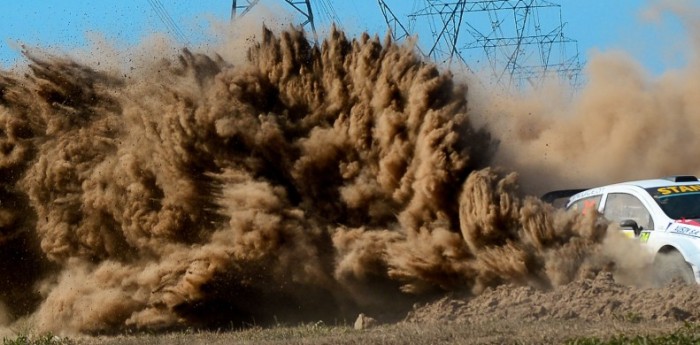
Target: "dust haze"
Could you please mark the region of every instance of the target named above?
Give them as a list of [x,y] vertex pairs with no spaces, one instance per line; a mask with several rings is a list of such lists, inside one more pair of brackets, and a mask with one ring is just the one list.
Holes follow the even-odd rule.
[[[166,53],[132,59],[133,72],[123,72],[124,60],[95,62],[26,51],[27,69],[0,72],[0,271],[0,325],[27,318],[40,330],[58,333],[115,333],[136,329],[154,330],[353,317],[360,311],[408,308],[416,300],[450,291],[478,294],[485,289],[508,283],[547,290],[609,269],[634,278],[640,258],[630,261],[613,249],[623,243],[596,214],[581,215],[562,212],[528,194],[559,183],[657,175],[672,167],[669,151],[692,155],[693,82],[683,74],[666,77],[650,86],[632,60],[615,54],[598,56],[590,62],[590,84],[573,104],[561,101],[565,114],[553,113],[542,97],[497,99],[486,90],[476,90],[418,55],[412,47],[365,34],[353,39],[334,27],[319,46],[312,46],[302,30],[259,28],[254,35],[232,40],[218,52],[183,49],[174,58]],[[600,160],[602,148],[615,159]],[[169,46],[156,38],[156,50]],[[660,112],[673,118],[659,123]]]
[[560,188],[583,188],[635,179],[642,179],[681,174],[700,174],[700,162],[692,157],[696,156],[700,136],[694,124],[697,120],[700,107],[700,86],[696,77],[700,71],[700,61],[697,53],[700,46],[700,8],[686,1],[654,1],[639,15],[648,20],[658,20],[665,14],[679,19],[688,36],[686,41],[676,37],[665,38],[683,48],[682,53],[688,65],[668,69],[660,75],[654,75],[624,51],[592,52],[585,70],[586,84],[575,97],[558,85],[550,85],[537,92],[505,97],[501,93],[490,90],[479,91],[479,97],[471,97],[479,123],[486,123],[494,137],[502,138],[495,164],[518,171],[524,188],[530,193],[537,194]]

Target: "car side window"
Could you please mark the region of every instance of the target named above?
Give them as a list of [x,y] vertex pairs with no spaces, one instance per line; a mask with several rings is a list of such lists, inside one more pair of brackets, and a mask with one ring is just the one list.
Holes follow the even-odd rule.
[[591,210],[596,211],[601,201],[602,195],[596,195],[598,196],[593,196],[585,198],[578,200],[571,204],[568,208],[570,210],[574,210],[575,212],[585,214]]
[[609,220],[615,222],[620,222],[624,220],[634,220],[640,228],[648,230],[654,228],[653,221],[651,215],[647,209],[638,198],[630,194],[620,193],[610,193],[607,197],[603,215]]

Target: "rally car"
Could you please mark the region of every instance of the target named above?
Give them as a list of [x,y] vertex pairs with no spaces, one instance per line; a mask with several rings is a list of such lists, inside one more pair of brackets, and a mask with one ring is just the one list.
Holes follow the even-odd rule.
[[570,195],[565,205],[567,209],[583,213],[596,210],[608,220],[617,223],[625,234],[642,242],[654,255],[654,266],[658,281],[662,284],[676,278],[687,283],[700,283],[700,182],[696,176],[673,176],[664,178],[620,183],[584,190],[557,191],[546,194],[543,199],[550,202],[557,198]]

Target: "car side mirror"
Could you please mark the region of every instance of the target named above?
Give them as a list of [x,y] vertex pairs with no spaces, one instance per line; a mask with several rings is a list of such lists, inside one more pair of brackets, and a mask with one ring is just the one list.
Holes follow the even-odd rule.
[[621,228],[626,229],[632,229],[634,232],[635,236],[637,236],[641,233],[641,229],[638,225],[636,221],[631,219],[625,219],[627,220],[622,220],[619,224]]

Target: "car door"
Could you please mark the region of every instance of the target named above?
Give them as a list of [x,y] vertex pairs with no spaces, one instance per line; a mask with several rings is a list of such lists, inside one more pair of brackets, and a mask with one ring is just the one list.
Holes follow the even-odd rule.
[[622,189],[623,190],[610,190],[606,195],[603,208],[603,216],[610,221],[620,225],[624,234],[629,237],[633,237],[637,236],[644,230],[654,230],[654,221],[651,213],[648,208],[640,198],[631,191]]

